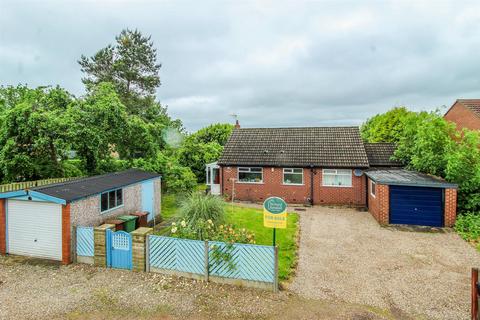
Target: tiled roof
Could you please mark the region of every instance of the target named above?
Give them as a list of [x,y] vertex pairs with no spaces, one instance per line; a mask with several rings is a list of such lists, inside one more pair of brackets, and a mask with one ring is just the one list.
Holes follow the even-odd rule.
[[244,165],[277,166],[307,167],[311,165],[318,167],[359,168],[369,167],[368,160],[358,127],[298,127],[296,128],[240,128],[234,130],[225,147],[218,164],[223,165]]
[[386,166],[401,166],[401,163],[397,161],[391,159],[394,154],[395,150],[395,144],[391,143],[365,143],[365,149],[368,157],[369,163],[371,167]]
[[480,99],[459,99],[456,101],[460,103],[463,105],[474,113],[478,116],[480,117]]
[[160,177],[159,174],[136,169],[129,169],[129,170],[84,178],[67,182],[52,184],[34,188],[32,190],[70,202],[74,200],[101,193],[107,191],[154,178]]

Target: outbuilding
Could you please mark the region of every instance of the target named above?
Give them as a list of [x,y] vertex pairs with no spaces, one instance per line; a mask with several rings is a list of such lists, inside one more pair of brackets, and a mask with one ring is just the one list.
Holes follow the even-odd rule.
[[455,224],[456,211],[457,185],[446,182],[439,178],[417,172],[401,169],[390,168],[386,169],[377,168],[366,171],[366,175],[368,179],[368,208],[371,213],[378,222],[383,225],[390,224],[395,224],[416,225],[438,227],[451,227]]
[[111,173],[33,188],[29,190],[20,190],[0,194],[0,254],[22,255],[61,261],[65,264],[71,263],[72,249],[72,232],[74,226],[97,226],[107,219],[120,215],[142,211],[148,212],[148,221],[160,214],[161,202],[161,175],[136,169],[131,169],[126,171]]

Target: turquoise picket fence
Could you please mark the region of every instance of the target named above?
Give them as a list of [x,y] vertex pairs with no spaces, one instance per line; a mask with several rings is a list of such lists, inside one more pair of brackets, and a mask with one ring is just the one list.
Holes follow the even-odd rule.
[[77,256],[81,256],[94,257],[94,231],[93,227],[80,227],[79,225],[76,229],[76,246]]
[[216,281],[222,279],[243,281],[242,284],[249,285],[249,283],[262,283],[276,291],[278,287],[278,253],[276,247],[268,246],[244,244],[230,244],[214,241],[202,241],[150,235],[148,239],[147,262],[147,270],[160,272],[171,271],[175,274]]

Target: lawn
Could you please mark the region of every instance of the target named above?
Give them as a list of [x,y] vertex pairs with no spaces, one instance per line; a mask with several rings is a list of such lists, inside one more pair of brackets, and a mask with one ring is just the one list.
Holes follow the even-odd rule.
[[[259,209],[236,206],[226,205],[226,215],[227,223],[235,225],[238,228],[244,228],[254,233],[256,240],[256,244],[265,245],[272,245],[272,229],[263,227],[263,211]],[[279,248],[279,277],[282,281],[288,279],[296,262],[296,252],[297,248],[296,241],[298,215],[295,213],[288,213],[287,229],[277,229],[276,234],[276,243]],[[162,195],[162,219],[168,220],[178,215],[178,195],[167,193]],[[170,228],[163,228],[155,233],[159,235],[166,235]]]
[[[227,222],[234,225],[238,228],[245,228],[255,233],[256,244],[267,245],[272,245],[272,229],[263,227],[263,211],[259,209],[236,206],[227,206],[226,213]],[[279,277],[282,281],[288,279],[296,263],[296,252],[297,248],[296,241],[298,215],[295,213],[288,213],[287,229],[277,229],[276,234],[276,243],[279,248]]]

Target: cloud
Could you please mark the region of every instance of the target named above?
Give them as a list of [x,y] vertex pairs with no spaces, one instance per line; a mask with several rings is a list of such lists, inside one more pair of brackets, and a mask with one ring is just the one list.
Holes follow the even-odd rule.
[[323,1],[319,2],[273,1],[223,2],[151,1],[80,1],[67,3],[59,1],[25,2],[0,2],[0,85],[26,83],[32,86],[58,84],[78,95],[83,93],[82,76],[77,61],[82,54],[89,55],[114,40],[114,36],[124,28],[137,28],[146,34],[150,34],[158,50],[162,85],[158,90],[158,96],[162,103],[168,105],[170,114],[181,119],[190,131],[215,122],[232,122],[231,113],[239,114],[240,122],[245,126],[355,125],[375,114],[397,105],[406,105],[416,110],[429,109],[452,104],[456,98],[480,97],[480,63],[476,53],[480,43],[480,3],[453,1],[427,1]]

